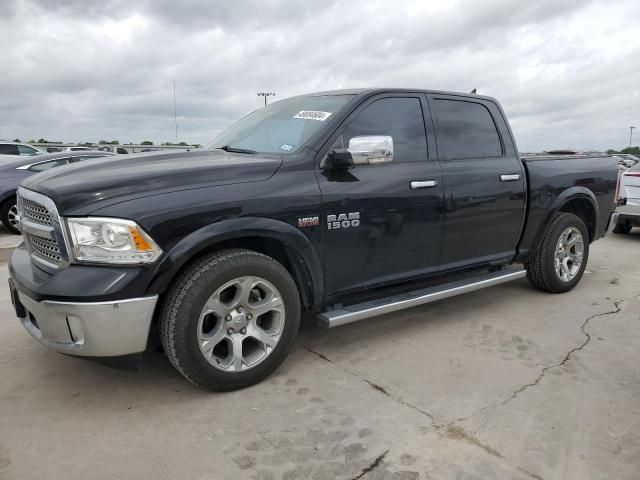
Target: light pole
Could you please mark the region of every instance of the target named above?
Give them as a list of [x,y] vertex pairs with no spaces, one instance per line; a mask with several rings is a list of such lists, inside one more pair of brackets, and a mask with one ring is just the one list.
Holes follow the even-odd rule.
[[276,93],[274,92],[258,92],[257,95],[260,96],[264,97],[264,105],[266,108],[267,104],[267,97],[272,96],[274,96],[275,98]]
[[633,126],[628,127],[630,128],[630,134],[629,147],[633,146],[632,145],[632,139],[633,129],[637,128]]

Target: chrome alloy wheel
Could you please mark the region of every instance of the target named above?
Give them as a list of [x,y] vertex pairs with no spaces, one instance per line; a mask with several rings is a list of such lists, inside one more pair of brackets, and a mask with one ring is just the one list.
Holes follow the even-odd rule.
[[556,246],[554,260],[555,270],[559,279],[564,282],[569,282],[575,278],[579,271],[583,261],[584,251],[584,240],[582,234],[578,228],[574,227],[569,227],[564,230],[560,236]]
[[281,294],[273,284],[260,277],[247,276],[234,279],[219,287],[207,301],[199,317],[198,330],[198,342],[201,353],[208,362],[217,369],[227,372],[238,372],[247,370],[258,365],[268,357],[277,345],[284,331],[285,309]]
[[8,213],[8,221],[10,225],[14,228],[18,230],[20,230],[20,225],[17,205],[12,205],[9,210]]

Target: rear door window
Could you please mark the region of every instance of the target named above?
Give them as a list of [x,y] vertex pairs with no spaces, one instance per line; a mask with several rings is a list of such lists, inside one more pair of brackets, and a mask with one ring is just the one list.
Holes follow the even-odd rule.
[[486,106],[476,102],[442,99],[435,99],[433,105],[439,127],[439,133],[437,141],[440,158],[451,159],[498,157],[503,154],[501,141],[494,120]]
[[31,156],[37,154],[38,152],[37,150],[31,147],[26,146],[22,145],[18,145],[19,154],[25,156]]
[[3,155],[19,155],[20,153],[17,145],[9,144],[0,144],[0,154]]

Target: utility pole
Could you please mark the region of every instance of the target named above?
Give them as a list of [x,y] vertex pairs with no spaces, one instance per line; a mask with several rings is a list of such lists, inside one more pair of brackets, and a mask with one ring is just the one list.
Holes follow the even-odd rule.
[[270,96],[274,96],[275,98],[276,93],[274,92],[258,92],[257,95],[260,96],[264,97],[264,105],[266,108],[267,104],[267,97]]
[[630,128],[630,134],[629,147],[633,146],[632,145],[632,139],[633,129],[637,128],[633,126],[628,127]]
[[177,119],[176,98],[176,84],[174,79],[173,82],[173,93],[174,113],[175,133],[176,145],[178,142],[178,128]]

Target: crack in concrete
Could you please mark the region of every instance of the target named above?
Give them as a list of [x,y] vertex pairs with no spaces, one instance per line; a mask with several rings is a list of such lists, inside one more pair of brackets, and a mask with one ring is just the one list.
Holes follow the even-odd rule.
[[621,304],[640,297],[640,293],[625,299],[614,301],[614,309],[610,311],[600,313],[589,316],[581,325],[580,330],[586,339],[579,345],[568,351],[561,362],[544,367],[534,381],[527,384],[523,385],[514,391],[511,396],[498,403],[485,406],[468,416],[459,418],[452,421],[447,425],[453,425],[460,422],[468,420],[476,416],[486,410],[505,405],[516,398],[527,389],[537,386],[542,380],[548,371],[552,369],[564,366],[571,358],[573,354],[585,348],[590,342],[592,337],[585,329],[593,319],[603,316],[614,315],[622,311]]
[[385,450],[382,454],[375,458],[373,462],[368,466],[363,469],[358,476],[352,478],[352,480],[358,480],[362,478],[369,473],[378,467],[382,462],[386,456],[389,452],[389,450]]
[[360,376],[354,372],[338,364],[322,354],[305,345],[305,350],[330,363],[337,366],[346,372],[363,382],[369,385],[370,387],[397,402],[409,408],[414,410],[430,419],[432,426],[438,428],[443,425],[437,423],[434,416],[429,412],[409,403],[403,399],[397,398],[392,395],[383,387],[367,379]]
[[[438,422],[432,414],[400,398],[397,398],[391,394],[383,387],[363,377],[335,362],[323,354],[314,350],[308,346],[302,347],[308,352],[329,363],[337,367],[361,381],[367,384],[372,388],[396,402],[425,416],[430,420],[430,424],[436,431],[440,435],[454,440],[463,441],[475,447],[479,448],[492,457],[505,461],[508,461],[500,452],[488,445],[483,443],[477,438],[468,432],[463,427],[453,425],[455,421],[448,424]],[[516,465],[517,470],[535,480],[544,480],[536,474],[531,473]],[[361,478],[363,474],[369,472],[365,472],[355,479]],[[388,450],[383,454],[384,455],[388,454]]]
[[[528,389],[538,385],[549,370],[563,366],[570,360],[573,354],[585,348],[591,340],[591,334],[585,329],[593,319],[603,316],[614,315],[622,311],[622,304],[640,297],[640,293],[625,299],[614,301],[614,310],[600,313],[589,316],[580,326],[580,330],[585,337],[584,341],[579,345],[569,350],[561,362],[543,368],[535,380],[518,388],[506,399],[501,402],[483,407],[469,416],[456,419],[446,424],[438,422],[432,414],[400,398],[396,398],[383,387],[334,362],[325,355],[312,349],[311,347],[305,346],[305,350],[321,359],[338,367],[394,401],[427,417],[432,425],[438,433],[449,438],[460,440],[481,449],[486,453],[500,460],[507,460],[499,451],[483,443],[460,426],[455,424],[469,419],[488,409],[504,406]],[[360,475],[352,480],[359,479],[379,465],[389,451],[387,450],[373,462],[371,466],[363,470]],[[517,470],[535,480],[544,480],[540,475],[530,472],[519,466],[514,466]]]

